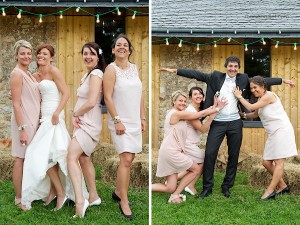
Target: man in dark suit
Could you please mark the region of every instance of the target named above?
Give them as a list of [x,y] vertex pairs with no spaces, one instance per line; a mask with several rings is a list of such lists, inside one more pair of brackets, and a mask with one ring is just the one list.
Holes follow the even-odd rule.
[[[207,84],[206,96],[204,108],[207,108],[213,104],[214,96],[218,91],[222,97],[223,96],[227,98],[228,102],[227,106],[222,109],[217,115],[211,125],[207,138],[204,163],[203,176],[203,189],[198,198],[203,198],[211,194],[214,183],[214,168],[219,148],[225,136],[227,137],[228,153],[229,156],[225,176],[221,188],[225,197],[231,197],[230,188],[233,186],[237,170],[238,160],[242,138],[242,128],[243,124],[239,113],[238,102],[233,93],[233,88],[238,87],[243,91],[242,94],[244,98],[248,98],[250,93],[250,88],[248,75],[244,73],[239,73],[240,66],[240,62],[239,58],[230,55],[226,60],[224,65],[227,71],[226,73],[215,71],[209,74],[206,74],[195,70],[177,69],[172,69],[162,68],[161,71],[172,72],[176,72],[178,75],[204,82]],[[293,86],[293,82],[289,80],[285,80],[280,78],[269,78],[267,81],[267,85],[278,85],[283,82]]]

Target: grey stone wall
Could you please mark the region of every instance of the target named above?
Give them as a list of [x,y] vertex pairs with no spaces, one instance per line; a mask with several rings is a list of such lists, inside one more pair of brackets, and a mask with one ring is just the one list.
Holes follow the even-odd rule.
[[[13,47],[15,42],[21,39],[29,41],[32,45],[34,49],[41,43],[48,43],[52,45],[56,48],[57,30],[57,23],[55,17],[43,17],[43,23],[39,23],[39,18],[36,16],[28,16],[22,15],[22,19],[17,19],[16,16],[0,16],[0,52],[1,50],[0,59],[0,131],[0,140],[5,139],[10,139],[10,121],[12,109],[12,105],[8,95],[10,89],[9,86],[9,79],[10,73],[16,64],[13,55]],[[30,65],[29,69],[32,73],[36,70],[35,55],[35,50],[32,55],[34,55],[32,63]]]
[[[205,46],[201,47],[199,51],[196,51],[195,46],[184,45],[180,48],[176,45],[160,45],[160,67],[177,68],[183,68],[197,70],[208,73],[212,72],[212,51],[211,46]],[[205,83],[175,75],[174,73],[166,73],[164,72],[160,74],[160,102],[159,123],[158,125],[160,130],[159,134],[160,144],[163,138],[163,128],[165,117],[167,110],[172,107],[171,100],[171,95],[174,91],[179,90],[184,91],[188,96],[188,92],[191,87],[198,86],[202,88],[206,93],[206,85]],[[207,136],[207,134],[203,134],[200,143],[200,147],[204,148]]]

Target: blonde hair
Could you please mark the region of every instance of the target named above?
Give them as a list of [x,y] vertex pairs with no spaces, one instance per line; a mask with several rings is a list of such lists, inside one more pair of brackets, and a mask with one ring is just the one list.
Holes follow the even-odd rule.
[[178,91],[174,91],[171,96],[172,96],[172,105],[174,106],[174,103],[173,102],[176,101],[179,96],[182,96],[186,98],[187,100],[187,95],[180,90],[176,90]]
[[30,49],[32,51],[33,51],[33,47],[32,46],[28,41],[24,40],[21,40],[17,41],[14,45],[13,50],[14,48],[14,55],[17,56],[18,52],[20,48],[20,47],[24,47]]

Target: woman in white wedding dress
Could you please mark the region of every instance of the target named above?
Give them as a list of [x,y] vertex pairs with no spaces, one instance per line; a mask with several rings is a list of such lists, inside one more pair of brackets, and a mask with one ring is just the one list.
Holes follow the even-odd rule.
[[41,125],[27,149],[25,157],[22,187],[22,209],[27,210],[31,208],[31,202],[35,200],[44,199],[47,206],[52,200],[57,199],[55,210],[61,209],[69,198],[74,199],[72,195],[72,189],[69,181],[66,160],[67,151],[70,141],[70,137],[65,125],[63,108],[65,107],[70,95],[69,90],[60,71],[55,66],[51,65],[54,55],[54,48],[50,45],[44,44],[37,47],[37,63],[39,67],[39,72],[34,75],[39,83],[38,87],[41,93],[42,98],[41,107]]

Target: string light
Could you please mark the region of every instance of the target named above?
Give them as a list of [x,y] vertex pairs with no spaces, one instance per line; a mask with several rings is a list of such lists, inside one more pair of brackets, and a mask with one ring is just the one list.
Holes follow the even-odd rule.
[[86,3],[86,0],[84,0],[84,3]]
[[261,40],[264,46],[265,44],[266,46],[266,43],[264,39],[265,38],[261,38]]
[[96,23],[100,23],[100,17],[98,13],[96,16]]
[[230,36],[227,41],[230,42],[232,38]]
[[64,12],[60,11],[59,14],[60,12],[60,19],[63,19],[63,14],[62,13]]
[[79,12],[80,11],[80,7],[77,7],[76,10],[76,12]]
[[40,23],[44,22],[42,20],[43,15],[41,13],[39,16],[39,23]]
[[169,45],[169,41],[168,40],[169,38],[164,39],[166,40],[166,45]]
[[3,8],[1,8],[2,12],[2,16],[6,16],[5,9]]
[[217,47],[217,43],[218,42],[214,41],[214,47]]
[[297,50],[297,43],[294,43],[294,50]]
[[245,44],[245,51],[248,51],[248,46],[247,48],[248,44]]
[[116,7],[117,14],[120,15],[121,15],[121,13],[119,9],[119,7]]
[[276,41],[275,49],[276,48],[278,48],[279,41]]
[[133,14],[132,19],[135,19],[135,14],[136,16],[137,11],[134,11]]
[[197,51],[201,50],[200,49],[199,47],[200,45],[198,42],[197,47]]
[[22,11],[23,10],[19,9],[19,12],[17,16],[18,19],[21,19],[21,15]]
[[184,40],[180,39],[180,41],[178,45],[178,47],[182,47],[182,41]]

